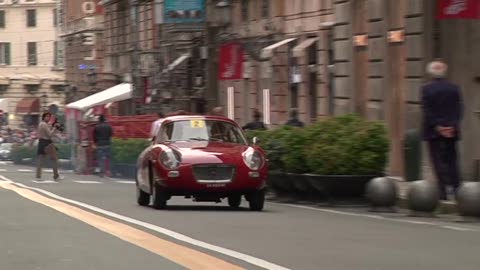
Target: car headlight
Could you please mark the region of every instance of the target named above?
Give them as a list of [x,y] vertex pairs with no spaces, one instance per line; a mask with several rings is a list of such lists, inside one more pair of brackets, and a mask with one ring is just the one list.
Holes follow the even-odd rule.
[[244,162],[247,166],[249,168],[252,170],[258,170],[263,166],[264,160],[262,155],[258,151],[251,149],[250,149],[243,153],[243,160]]
[[171,149],[166,149],[161,152],[161,153],[159,157],[159,160],[162,165],[168,169],[172,170],[178,168],[181,162],[181,158],[179,153]]

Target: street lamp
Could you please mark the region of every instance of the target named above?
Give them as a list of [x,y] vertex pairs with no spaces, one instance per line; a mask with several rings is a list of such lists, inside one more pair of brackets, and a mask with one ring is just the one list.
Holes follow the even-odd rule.
[[87,81],[92,90],[96,89],[94,88],[97,83],[97,75],[94,69],[91,69],[87,74]]
[[232,16],[231,15],[231,8],[230,10],[231,4],[229,0],[221,0],[217,2],[216,7],[218,11],[219,16],[218,19],[218,23],[222,26],[226,27],[226,26],[230,25]]

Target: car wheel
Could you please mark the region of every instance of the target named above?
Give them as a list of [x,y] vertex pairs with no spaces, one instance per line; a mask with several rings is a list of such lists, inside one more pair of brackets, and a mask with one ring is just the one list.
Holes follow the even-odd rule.
[[253,192],[248,196],[249,198],[249,206],[250,210],[255,211],[262,211],[264,207],[265,197],[265,191],[263,190],[260,190]]
[[228,203],[230,207],[236,209],[240,207],[241,201],[241,195],[232,195],[228,197]]
[[150,200],[150,195],[139,188],[138,183],[137,182],[136,189],[136,193],[137,203],[142,206],[146,206],[149,204]]
[[152,204],[155,209],[165,209],[167,205],[167,201],[169,198],[168,194],[159,187],[158,185],[154,184],[152,198]]

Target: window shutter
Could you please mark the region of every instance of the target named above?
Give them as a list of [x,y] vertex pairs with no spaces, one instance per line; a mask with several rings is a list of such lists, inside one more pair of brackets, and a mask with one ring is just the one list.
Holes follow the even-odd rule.
[[10,43],[4,43],[5,53],[5,64],[7,65],[11,65],[10,52]]
[[4,10],[0,10],[0,28],[5,28],[5,12]]

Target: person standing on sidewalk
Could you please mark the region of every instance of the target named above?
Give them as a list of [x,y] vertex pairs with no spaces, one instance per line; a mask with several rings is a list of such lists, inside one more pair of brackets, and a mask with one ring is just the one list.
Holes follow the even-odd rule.
[[304,127],[304,123],[299,120],[298,117],[298,111],[295,109],[291,109],[290,112],[290,119],[284,124],[287,126],[300,127]]
[[57,126],[51,126],[48,124],[52,116],[50,112],[46,112],[42,114],[42,120],[38,127],[38,135],[39,141],[37,151],[37,161],[36,178],[41,180],[42,172],[42,167],[45,157],[48,156],[52,160],[53,164],[52,163],[53,168],[54,178],[55,181],[61,179],[58,170],[58,157],[57,150],[53,142],[53,138],[57,130]]
[[427,68],[427,72],[433,79],[422,88],[423,128],[423,137],[428,143],[430,156],[438,182],[441,200],[447,200],[447,186],[451,184],[455,193],[460,185],[460,176],[457,157],[457,142],[460,138],[460,127],[463,111],[462,97],[460,88],[446,79],[446,75],[448,67],[443,61],[437,60],[428,64]]
[[99,115],[99,123],[95,126],[94,133],[94,140],[96,152],[96,159],[98,164],[100,168],[100,177],[104,177],[105,174],[109,175],[109,168],[111,157],[111,139],[113,134],[113,130],[110,124],[107,123],[104,115]]

